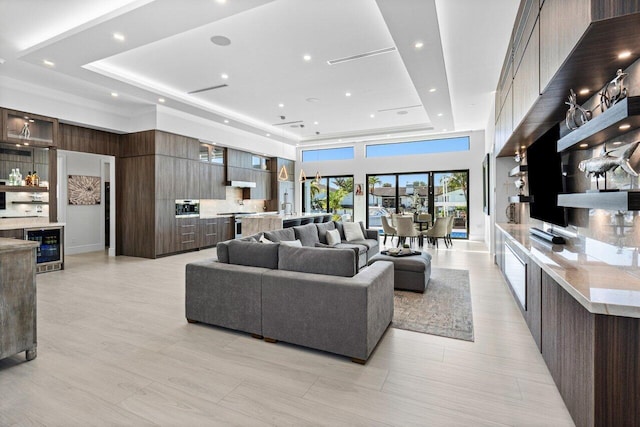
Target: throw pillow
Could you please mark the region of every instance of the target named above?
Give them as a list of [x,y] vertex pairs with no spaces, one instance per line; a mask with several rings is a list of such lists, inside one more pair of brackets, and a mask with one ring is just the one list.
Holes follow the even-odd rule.
[[329,230],[326,232],[326,236],[327,244],[331,246],[334,246],[340,243],[341,243],[341,239],[340,234],[338,230],[334,229],[335,230]]
[[300,240],[295,240],[291,241],[280,241],[279,243],[282,245],[293,247],[302,247],[302,244]]
[[265,237],[266,236],[262,235],[259,240],[260,243],[270,244],[274,244],[276,242],[273,242]]
[[343,225],[345,237],[346,241],[349,242],[361,240],[364,240],[364,236],[362,230],[359,223],[351,222],[344,222]]

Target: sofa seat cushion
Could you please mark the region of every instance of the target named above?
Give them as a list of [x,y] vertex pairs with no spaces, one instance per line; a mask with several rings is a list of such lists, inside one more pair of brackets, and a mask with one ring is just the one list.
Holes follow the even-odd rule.
[[365,239],[363,240],[350,241],[348,242],[349,244],[360,245],[365,246],[368,250],[377,248],[379,246],[378,241],[371,239]]
[[296,240],[295,233],[293,228],[285,228],[279,230],[265,231],[264,234],[267,239],[273,242],[278,242],[282,240],[292,241]]
[[342,242],[334,246],[335,248],[346,249],[352,249],[357,248],[359,254],[366,254],[368,249],[367,246],[361,244],[347,243]]
[[355,253],[352,249],[344,250],[337,250],[333,248],[309,247],[299,247],[299,248],[283,245],[278,245],[278,269],[292,271],[325,275],[348,277],[353,277],[357,272],[358,268]]
[[318,223],[314,224],[317,229],[318,238],[320,243],[327,244],[327,242],[326,235],[327,231],[334,230],[336,229],[335,225],[332,221],[330,222],[322,223]]
[[278,244],[261,244],[257,242],[250,242],[238,240],[232,240],[227,243],[228,249],[228,259],[230,264],[277,269],[278,267]]
[[306,225],[297,226],[293,227],[296,239],[300,240],[303,246],[312,247],[316,245],[314,244],[320,242],[318,234],[318,230],[314,222]]

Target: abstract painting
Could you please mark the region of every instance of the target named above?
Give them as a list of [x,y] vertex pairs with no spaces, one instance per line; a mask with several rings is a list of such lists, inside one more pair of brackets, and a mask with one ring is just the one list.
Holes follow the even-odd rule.
[[68,196],[70,205],[96,205],[101,203],[101,181],[100,177],[77,175],[68,175]]

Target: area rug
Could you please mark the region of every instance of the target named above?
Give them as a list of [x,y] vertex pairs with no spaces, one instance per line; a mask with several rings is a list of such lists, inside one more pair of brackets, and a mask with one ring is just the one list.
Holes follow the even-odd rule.
[[391,327],[469,341],[474,341],[473,322],[470,292],[469,275],[468,270],[433,268],[430,281],[426,290],[423,294],[409,291],[395,291],[394,306],[394,315]]

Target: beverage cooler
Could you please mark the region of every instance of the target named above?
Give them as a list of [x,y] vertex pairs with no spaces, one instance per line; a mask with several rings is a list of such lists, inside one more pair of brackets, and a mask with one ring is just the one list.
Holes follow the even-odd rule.
[[39,242],[40,246],[37,250],[37,271],[38,273],[63,269],[64,256],[63,251],[64,247],[63,242],[63,232],[62,227],[46,227],[40,228],[25,229],[25,239],[28,240]]

